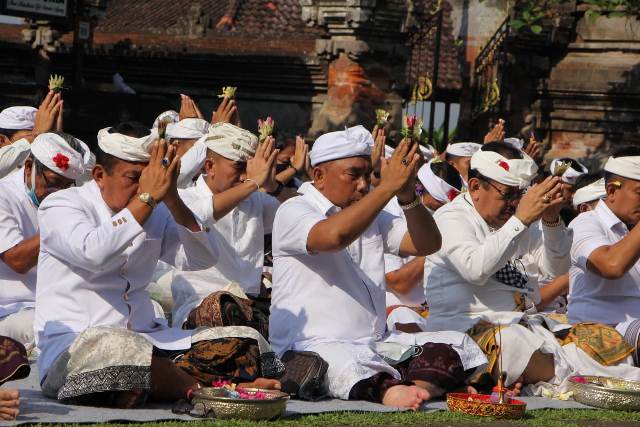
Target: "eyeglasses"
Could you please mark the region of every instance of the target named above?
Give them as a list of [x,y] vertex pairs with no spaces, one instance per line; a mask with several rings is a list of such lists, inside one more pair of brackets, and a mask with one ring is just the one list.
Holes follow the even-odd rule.
[[39,172],[45,184],[45,189],[53,191],[66,189],[75,186],[75,182],[74,181],[66,182],[63,184],[55,183],[51,183],[47,178],[45,174],[45,170],[41,169],[40,168]]
[[508,193],[501,190],[489,180],[480,178],[487,183],[497,191],[500,195],[502,200],[506,202],[512,202],[517,201],[522,198],[524,194],[524,190],[516,190],[508,192]]

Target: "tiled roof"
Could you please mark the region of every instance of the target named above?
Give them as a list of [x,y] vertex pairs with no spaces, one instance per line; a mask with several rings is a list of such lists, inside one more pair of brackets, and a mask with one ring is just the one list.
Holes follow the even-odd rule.
[[95,32],[174,34],[180,29],[186,19],[198,17],[198,23],[204,26],[205,34],[218,33],[235,34],[239,33],[250,34],[259,34],[267,36],[302,34],[316,35],[322,33],[319,29],[306,27],[301,17],[301,7],[298,0],[176,0],[110,0],[104,17],[99,22]]
[[[419,0],[414,2],[414,10],[415,22],[417,26],[414,30],[413,38],[416,42],[413,46],[410,59],[407,64],[407,74],[409,82],[415,82],[419,76],[427,75],[433,79],[435,44],[435,38],[436,16],[432,17],[430,12],[434,10],[436,1],[431,0]],[[459,51],[454,38],[451,17],[452,6],[447,2],[443,0],[442,4],[444,12],[441,39],[439,65],[438,88],[443,89],[458,90],[462,89],[462,79],[459,58]]]

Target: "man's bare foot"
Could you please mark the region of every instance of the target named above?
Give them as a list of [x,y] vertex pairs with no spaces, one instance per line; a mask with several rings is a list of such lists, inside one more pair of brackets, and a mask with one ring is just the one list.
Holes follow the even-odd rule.
[[257,388],[271,390],[281,390],[281,384],[278,380],[274,379],[261,378],[257,378],[255,381],[246,383],[239,383],[237,387],[244,388]]
[[19,391],[14,389],[0,389],[0,419],[10,421],[15,420],[19,413],[20,398],[19,397]]
[[396,385],[388,389],[383,396],[382,403],[387,406],[406,408],[413,410],[417,410],[423,402],[429,400],[431,397],[428,391],[422,388],[416,386]]

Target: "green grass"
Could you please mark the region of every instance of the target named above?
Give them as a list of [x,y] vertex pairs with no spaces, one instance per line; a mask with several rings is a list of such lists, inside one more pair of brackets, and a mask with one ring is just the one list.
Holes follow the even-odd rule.
[[[398,426],[407,425],[412,426],[433,424],[454,426],[459,425],[495,423],[495,419],[487,419],[444,411],[432,413],[417,412],[391,413],[333,413],[307,416],[296,418],[289,418],[273,422],[262,422],[199,420],[195,419],[191,422],[159,422],[139,424],[109,424],[109,427],[219,427],[252,427],[267,426],[271,427],[298,426]],[[528,425],[558,427],[569,427],[590,425],[597,426],[607,425],[640,423],[640,412],[625,412],[602,410],[583,410],[577,409],[559,410],[548,409],[542,410],[529,411],[524,419],[517,421],[514,425]],[[508,425],[505,421],[499,425]]]

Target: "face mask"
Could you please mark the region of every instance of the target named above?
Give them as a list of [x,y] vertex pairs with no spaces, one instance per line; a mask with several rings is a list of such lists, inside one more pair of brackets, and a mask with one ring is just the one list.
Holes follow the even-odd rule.
[[27,190],[27,194],[36,207],[39,207],[40,203],[36,195],[35,189],[36,187],[35,179],[36,177],[36,167],[35,160],[32,165],[31,180],[31,189]]

